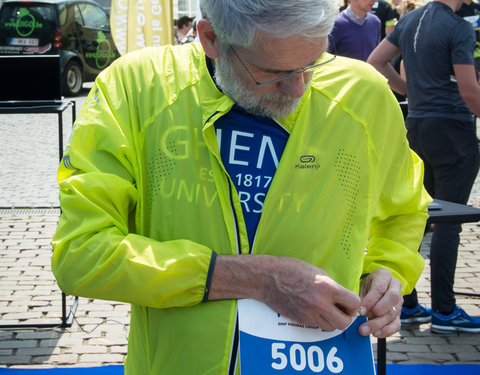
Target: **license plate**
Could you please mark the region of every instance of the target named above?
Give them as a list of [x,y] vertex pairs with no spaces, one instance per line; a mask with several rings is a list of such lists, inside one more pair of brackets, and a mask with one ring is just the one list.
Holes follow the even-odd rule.
[[38,46],[39,42],[39,40],[35,38],[11,38],[10,41],[10,45],[27,46]]

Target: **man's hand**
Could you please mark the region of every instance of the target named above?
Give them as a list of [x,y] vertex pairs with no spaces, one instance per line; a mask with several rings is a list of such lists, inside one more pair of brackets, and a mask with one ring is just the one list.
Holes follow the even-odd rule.
[[215,266],[209,295],[209,299],[228,299],[251,298],[264,302],[277,312],[286,317],[298,323],[317,326],[329,331],[336,329],[345,329],[352,321],[352,317],[356,315],[360,307],[360,297],[343,287],[332,279],[321,269],[305,262],[294,258],[269,256],[265,255],[241,255],[239,256],[218,256]]
[[400,328],[400,316],[403,299],[401,293],[401,284],[388,270],[382,269],[377,269],[367,276],[361,283],[360,289],[361,305],[360,314],[368,317],[369,321],[363,324],[359,328],[360,334],[365,335],[372,334],[379,338],[384,338],[397,332]]

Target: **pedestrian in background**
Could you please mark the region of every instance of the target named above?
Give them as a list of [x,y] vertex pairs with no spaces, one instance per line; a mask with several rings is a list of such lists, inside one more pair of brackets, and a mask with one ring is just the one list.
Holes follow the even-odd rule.
[[374,3],[371,12],[379,18],[381,22],[381,41],[388,34],[392,31],[398,18],[396,12],[388,2],[384,0],[379,0]]
[[381,39],[381,22],[379,18],[371,13],[372,7],[376,1],[368,0],[351,0],[346,8],[336,16],[334,26],[329,39],[329,51],[338,55],[366,61],[369,55],[379,43]]
[[[425,162],[425,186],[431,197],[466,205],[479,168],[479,152],[475,125],[472,113],[478,117],[480,113],[480,87],[476,81],[473,60],[475,38],[472,25],[454,13],[462,5],[462,0],[434,0],[426,5],[410,12],[400,19],[394,30],[374,51],[368,61],[387,77],[390,87],[401,94],[407,94],[409,112],[406,122],[410,146]],[[480,318],[471,316],[456,304],[453,288],[461,224],[436,223],[433,232],[430,253],[432,310],[419,304],[416,293],[405,296],[401,319],[403,323],[419,323],[431,321],[431,331],[440,333],[460,331],[471,332],[480,332]],[[406,75],[406,81],[395,71],[389,63],[400,51],[403,58]]]
[[178,19],[177,24],[175,38],[175,43],[173,44],[180,44],[182,40],[184,40],[187,35],[192,28],[193,24],[194,18],[186,16],[183,16]]
[[[474,20],[476,16],[480,17],[480,5],[472,0],[463,0],[462,6],[460,8],[456,13],[458,16],[468,19],[472,17]],[[480,83],[480,22],[477,17],[477,20],[475,21],[476,47],[474,53],[474,60],[476,72],[479,83]]]
[[188,33],[185,37],[180,43],[180,44],[184,44],[194,42],[197,38],[197,20],[195,19],[192,24],[192,27]]

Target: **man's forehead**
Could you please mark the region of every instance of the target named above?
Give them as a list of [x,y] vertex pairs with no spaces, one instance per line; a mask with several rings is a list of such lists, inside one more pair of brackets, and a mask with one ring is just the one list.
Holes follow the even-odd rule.
[[322,54],[326,50],[328,42],[327,37],[322,37],[310,38],[298,36],[294,36],[285,38],[276,38],[265,36],[252,46],[245,49],[251,63],[263,68],[270,68],[281,71],[291,71],[313,64]]

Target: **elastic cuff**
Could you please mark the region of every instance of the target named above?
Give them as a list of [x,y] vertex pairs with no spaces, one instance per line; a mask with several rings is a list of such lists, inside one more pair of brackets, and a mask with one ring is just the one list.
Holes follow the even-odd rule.
[[208,299],[213,271],[215,266],[217,254],[215,251],[212,251],[212,254],[208,272],[206,282],[204,293],[204,296],[202,302],[204,302],[208,301]]

